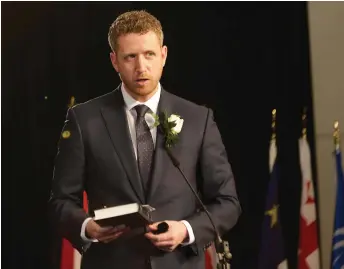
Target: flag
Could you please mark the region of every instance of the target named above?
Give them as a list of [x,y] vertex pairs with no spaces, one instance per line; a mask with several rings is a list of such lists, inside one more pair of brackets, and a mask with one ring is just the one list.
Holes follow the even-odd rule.
[[216,269],[217,267],[217,255],[215,245],[213,242],[206,250],[205,255],[205,268],[208,269]]
[[278,193],[278,184],[279,176],[278,165],[276,161],[277,151],[275,139],[272,139],[270,145],[270,180],[268,186],[268,191],[266,199],[265,214],[262,227],[261,248],[260,248],[258,269],[287,269],[288,267],[284,249],[284,241],[281,228],[280,219],[280,211]]
[[[81,256],[79,252],[75,249],[73,247],[70,243],[69,241],[64,238],[62,240],[61,258],[60,261],[60,269],[80,269],[81,260]],[[88,209],[87,195],[85,191],[84,193],[83,200],[83,206],[85,211],[89,210]]]
[[335,153],[336,157],[337,183],[337,190],[336,199],[335,214],[334,229],[332,247],[332,269],[344,269],[344,178],[342,166],[341,153],[338,146]]
[[309,145],[306,138],[299,138],[299,147],[300,165],[302,177],[301,205],[300,208],[299,235],[298,265],[298,269],[316,269],[320,268],[319,255],[318,235],[317,228],[317,217],[314,190],[312,178],[310,150]]

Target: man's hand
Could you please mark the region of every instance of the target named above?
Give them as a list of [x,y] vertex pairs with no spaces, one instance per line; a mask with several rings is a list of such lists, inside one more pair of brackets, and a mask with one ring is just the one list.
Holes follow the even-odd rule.
[[147,238],[157,247],[165,251],[171,252],[188,237],[188,234],[186,226],[181,222],[179,221],[165,221],[169,226],[169,228],[167,232],[159,234],[153,234],[152,232],[156,231],[157,227],[160,222],[152,224],[148,226],[150,232],[146,233],[145,236]]
[[106,243],[108,243],[116,239],[124,233],[128,231],[129,231],[129,227],[121,226],[111,227],[102,227],[97,224],[94,220],[89,220],[86,226],[86,236],[92,239],[96,239],[101,242]]

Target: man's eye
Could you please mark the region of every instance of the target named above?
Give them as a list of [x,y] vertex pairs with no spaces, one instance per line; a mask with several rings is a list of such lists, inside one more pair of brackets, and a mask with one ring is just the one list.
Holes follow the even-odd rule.
[[133,54],[129,54],[131,55],[128,55],[124,58],[129,59],[134,59],[135,57],[135,55]]

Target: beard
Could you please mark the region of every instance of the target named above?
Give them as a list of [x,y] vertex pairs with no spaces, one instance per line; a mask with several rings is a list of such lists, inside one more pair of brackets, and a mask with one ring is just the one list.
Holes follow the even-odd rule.
[[139,79],[138,81],[126,80],[125,78],[121,77],[121,79],[124,85],[127,92],[135,99],[139,98],[139,99],[143,98],[144,99],[149,98],[156,92],[158,84],[158,81],[146,76],[145,79],[141,80]]

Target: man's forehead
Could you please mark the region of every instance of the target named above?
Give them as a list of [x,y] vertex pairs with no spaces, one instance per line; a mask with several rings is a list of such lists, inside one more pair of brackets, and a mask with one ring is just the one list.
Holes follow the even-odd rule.
[[151,32],[147,32],[149,33],[142,34],[136,33],[132,33],[120,36],[118,39],[118,47],[120,51],[137,50],[154,50],[159,48],[160,47],[160,43],[158,38],[155,33]]

